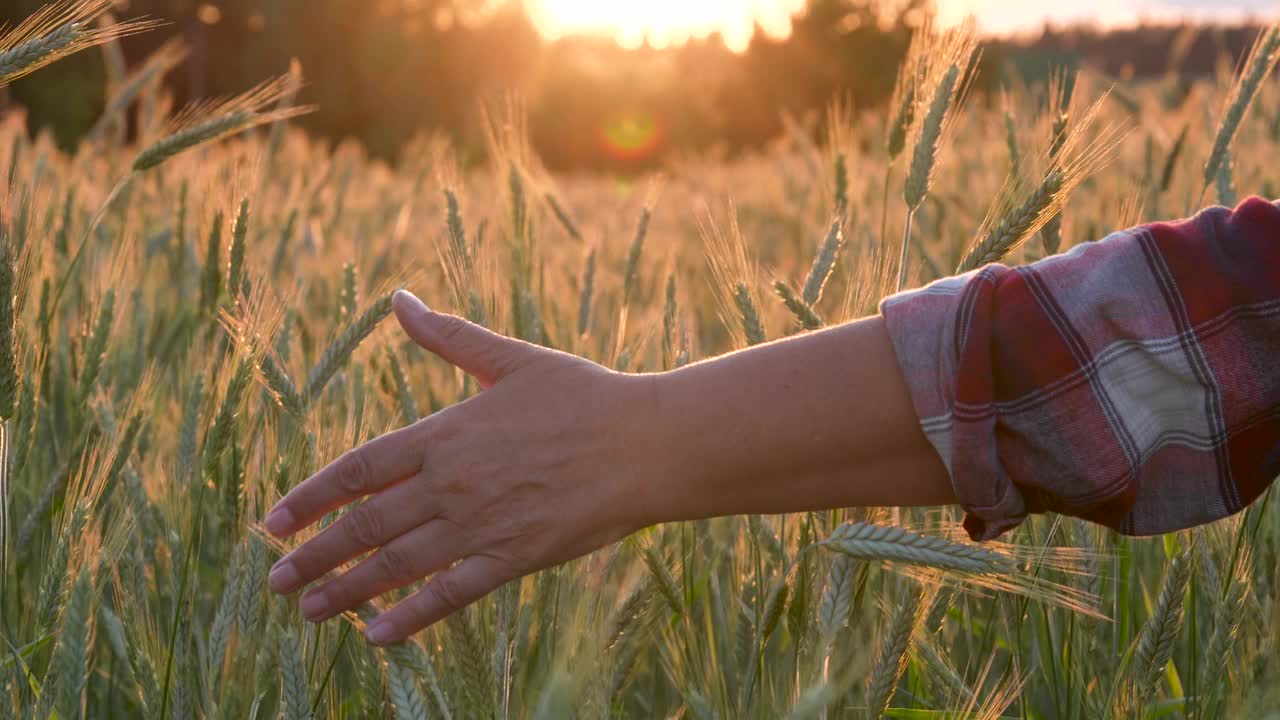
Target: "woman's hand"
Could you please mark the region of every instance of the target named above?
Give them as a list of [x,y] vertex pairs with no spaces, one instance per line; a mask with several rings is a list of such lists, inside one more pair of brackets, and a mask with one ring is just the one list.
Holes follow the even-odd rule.
[[393,303],[403,329],[419,344],[477,378],[485,392],[353,450],[293,489],[267,516],[266,529],[278,536],[289,536],[350,502],[372,497],[278,562],[268,578],[275,593],[292,593],[360,555],[371,553],[349,571],[309,591],[300,602],[305,617],[318,622],[434,573],[427,586],[372,622],[365,634],[375,645],[397,642],[522,575],[578,557],[652,523],[742,513],[775,513],[866,505],[925,505],[955,502],[945,467],[922,433],[881,317],[873,317],[740,351],[665,373],[626,376],[577,357],[500,336],[458,318],[431,312],[413,295],[400,291]]
[[372,644],[396,643],[514,579],[587,553],[659,519],[646,510],[641,481],[657,472],[656,438],[645,409],[652,404],[651,377],[618,374],[581,358],[497,335],[459,318],[432,312],[412,294],[402,291],[394,296],[394,311],[405,332],[422,346],[477,378],[485,392],[350,451],[290,491],[269,513],[264,524],[273,535],[288,536],[316,522],[325,514],[363,498],[368,499],[275,564],[268,579],[275,593],[292,593],[360,555],[371,553],[348,571],[306,592],[300,609],[308,620],[321,621],[434,573],[426,586],[369,624],[365,635]]

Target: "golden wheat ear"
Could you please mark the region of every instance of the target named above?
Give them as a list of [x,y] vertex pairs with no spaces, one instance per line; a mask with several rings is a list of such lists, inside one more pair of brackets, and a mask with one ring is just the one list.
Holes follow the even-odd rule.
[[64,0],[46,5],[12,29],[0,30],[0,87],[75,52],[120,38],[149,30],[162,24],[158,21],[138,20],[112,24],[106,27],[94,27],[93,21],[110,9],[115,0]]
[[163,138],[144,149],[135,159],[132,166],[133,171],[140,172],[153,168],[181,153],[200,145],[261,125],[306,114],[314,110],[313,106],[288,107],[279,105],[280,99],[292,93],[295,81],[289,73],[273,80],[265,82],[242,94],[227,99],[196,102],[179,113],[170,124]]

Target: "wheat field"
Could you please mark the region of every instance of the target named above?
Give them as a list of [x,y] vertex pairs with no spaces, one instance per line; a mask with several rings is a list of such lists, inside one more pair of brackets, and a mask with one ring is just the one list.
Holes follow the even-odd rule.
[[[474,383],[384,325],[398,287],[490,328],[586,357],[621,372],[658,372],[747,345],[873,313],[883,295],[990,261],[1027,262],[1143,221],[1181,217],[1210,202],[1276,193],[1280,89],[1269,80],[1279,36],[1271,29],[1248,62],[1187,86],[1177,78],[1126,85],[1087,70],[993,98],[963,97],[975,45],[964,29],[919,35],[890,108],[859,112],[835,102],[826,117],[794,121],[772,146],[741,158],[683,157],[652,177],[551,176],[538,164],[514,99],[487,108],[488,158],[465,166],[445,139],[425,134],[394,165],[368,158],[355,143],[331,147],[290,126],[300,69],[232,99],[175,111],[158,82],[184,58],[181,46],[170,44],[116,83],[99,127],[69,154],[12,109],[0,117],[0,310],[0,420],[3,424],[0,715],[18,718],[919,718],[1258,718],[1280,703],[1277,664],[1279,521],[1266,496],[1243,514],[1212,526],[1155,539],[1127,539],[1065,517],[1038,516],[1001,542],[975,547],[962,538],[957,510],[858,509],[776,516],[730,517],[653,527],[597,553],[516,582],[389,651],[365,645],[359,614],[315,626],[266,588],[267,570],[285,548],[258,529],[261,516],[282,493],[349,447],[479,392]],[[0,84],[74,51],[150,27],[93,25],[110,1],[64,2],[0,37]],[[132,114],[137,135],[126,141],[122,121]]]

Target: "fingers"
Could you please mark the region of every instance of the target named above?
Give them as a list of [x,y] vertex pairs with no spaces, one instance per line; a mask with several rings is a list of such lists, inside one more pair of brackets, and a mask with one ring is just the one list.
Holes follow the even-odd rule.
[[353,508],[337,521],[278,561],[271,569],[268,580],[272,591],[281,594],[290,593],[312,582],[352,558],[380,547],[429,519],[424,513],[423,490],[421,484],[411,479],[388,488],[366,502]]
[[393,297],[393,308],[398,320],[405,331],[419,345],[473,376],[485,389],[515,370],[538,351],[535,346],[494,333],[480,326],[455,316],[433,312],[413,294],[404,290],[398,290]]
[[355,607],[364,602],[410,583],[449,566],[458,556],[459,541],[448,523],[437,520],[415,528],[391,541],[343,575],[306,593],[301,600],[300,609],[308,620],[318,622]]
[[318,520],[325,514],[363,496],[373,493],[421,470],[427,424],[420,422],[383,435],[345,454],[294,488],[272,508],[264,522],[267,530],[278,537],[290,535]]
[[375,619],[366,629],[366,640],[375,645],[394,644],[477,600],[513,578],[514,574],[503,563],[489,556],[473,555],[451,568],[435,575],[425,587]]

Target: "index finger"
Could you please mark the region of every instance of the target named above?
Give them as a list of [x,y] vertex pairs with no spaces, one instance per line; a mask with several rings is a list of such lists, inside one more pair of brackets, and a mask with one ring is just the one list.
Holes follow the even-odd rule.
[[364,496],[391,485],[419,471],[422,464],[427,425],[426,419],[380,436],[346,453],[288,492],[269,512],[264,522],[267,530],[278,537],[292,534],[321,518],[324,514]]

